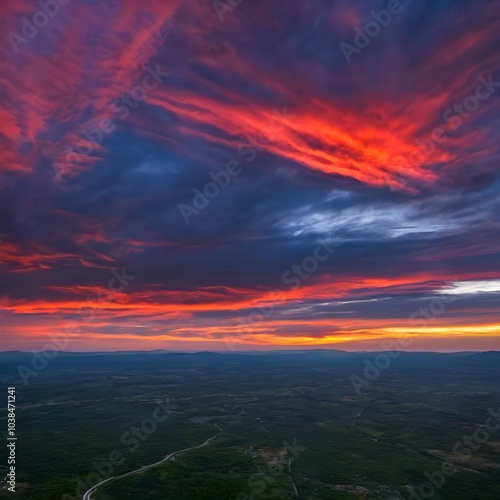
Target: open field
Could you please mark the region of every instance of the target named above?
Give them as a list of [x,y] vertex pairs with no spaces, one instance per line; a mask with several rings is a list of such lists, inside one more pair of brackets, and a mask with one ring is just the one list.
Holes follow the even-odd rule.
[[[412,491],[429,482],[428,475],[441,472],[444,460],[455,466],[440,488],[435,485],[432,498],[453,500],[500,499],[500,432],[480,433],[491,409],[498,413],[500,405],[500,355],[493,354],[461,356],[422,354],[402,355],[357,395],[349,377],[363,374],[364,359],[373,359],[374,354],[348,355],[320,352],[303,355],[188,354],[60,356],[26,386],[17,384],[17,488],[15,499],[45,500],[82,498],[84,493],[98,482],[160,461],[170,453],[198,446],[213,437],[206,446],[188,451],[143,472],[101,486],[91,496],[91,500],[154,499],[268,499],[272,498],[333,499],[366,499],[409,498]],[[22,356],[3,354],[2,386],[12,385],[18,378],[16,368]],[[470,457],[466,457],[464,437],[478,435],[483,442],[473,441]],[[3,485],[0,498],[14,498]],[[2,412],[2,430],[6,428]]]

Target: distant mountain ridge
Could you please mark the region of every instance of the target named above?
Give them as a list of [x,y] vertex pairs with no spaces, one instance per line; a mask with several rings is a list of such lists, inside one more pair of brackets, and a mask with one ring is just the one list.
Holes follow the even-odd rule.
[[[287,350],[256,350],[226,351],[216,350],[212,351],[204,350],[168,350],[156,349],[154,350],[96,351],[58,351],[58,355],[71,356],[93,356],[104,355],[111,356],[134,355],[195,354],[234,355],[266,356],[287,355],[311,355],[331,357],[332,356],[346,356],[375,355],[388,351],[346,351],[334,349],[309,349]],[[450,352],[428,351],[401,351],[402,354],[413,355],[425,355],[464,356],[478,355],[487,356],[500,354],[500,351],[464,351]],[[33,355],[34,352],[14,350],[0,351],[0,356],[5,355]]]

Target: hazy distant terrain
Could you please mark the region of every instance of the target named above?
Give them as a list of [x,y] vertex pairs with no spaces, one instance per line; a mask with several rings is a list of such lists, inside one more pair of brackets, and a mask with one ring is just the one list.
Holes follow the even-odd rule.
[[[158,466],[100,487],[91,496],[91,500],[162,499],[357,499],[418,498],[419,487],[425,495],[427,482],[435,499],[464,500],[498,500],[500,496],[500,432],[485,432],[485,421],[500,408],[500,353],[456,355],[404,353],[367,379],[363,372],[367,365],[375,366],[376,353],[347,354],[333,350],[294,353],[236,354],[199,353],[59,355],[23,387],[16,370],[19,364],[30,366],[31,354],[1,353],[1,377],[5,385],[17,385],[18,478],[16,496],[2,489],[1,498],[48,500],[79,498],[97,482],[158,462],[168,454],[209,442],[205,446],[187,451]],[[448,476],[442,473],[444,460],[455,467]],[[5,432],[5,415],[3,411],[1,428]],[[117,464],[110,464],[111,455]]]

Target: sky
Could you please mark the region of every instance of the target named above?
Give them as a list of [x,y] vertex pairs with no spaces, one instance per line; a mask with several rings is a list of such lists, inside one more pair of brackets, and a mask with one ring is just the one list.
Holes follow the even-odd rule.
[[1,349],[40,350],[50,344],[69,351],[146,349],[217,350],[331,348],[349,350],[474,351],[500,349],[500,178],[499,174],[500,88],[500,0],[478,3],[465,0],[292,0],[271,2],[262,0],[4,0],[0,6],[2,42],[0,49],[0,283]]

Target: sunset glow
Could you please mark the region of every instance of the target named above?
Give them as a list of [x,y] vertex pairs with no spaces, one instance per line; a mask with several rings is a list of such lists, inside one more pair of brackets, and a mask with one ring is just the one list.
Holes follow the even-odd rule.
[[69,351],[168,350],[219,350],[329,348],[351,350],[381,350],[391,341],[404,350],[475,351],[500,350],[500,195],[498,130],[500,125],[500,2],[438,2],[431,6],[410,2],[370,44],[347,61],[339,44],[352,43],[356,26],[366,24],[372,8],[383,8],[388,2],[343,1],[285,2],[244,1],[220,19],[210,0],[69,1],[28,39],[23,19],[32,20],[37,3],[20,0],[0,5],[0,25],[5,36],[1,51],[0,98],[1,237],[0,242],[2,350],[39,350],[56,341]]

